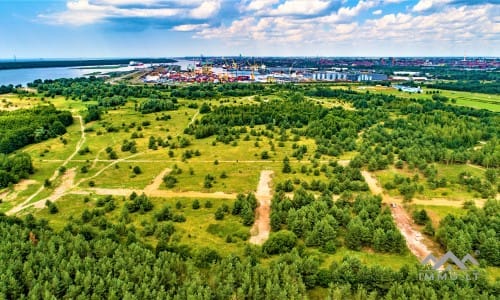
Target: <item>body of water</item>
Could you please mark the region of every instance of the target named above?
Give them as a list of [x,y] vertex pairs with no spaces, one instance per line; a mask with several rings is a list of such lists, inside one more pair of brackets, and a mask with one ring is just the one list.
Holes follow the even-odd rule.
[[113,67],[107,68],[101,66],[96,68],[86,67],[82,68],[74,67],[65,67],[43,68],[30,68],[6,70],[0,70],[0,85],[6,85],[11,84],[16,85],[20,84],[24,86],[28,83],[32,82],[37,79],[41,79],[43,80],[48,79],[71,78],[81,77],[96,72],[106,73],[118,71],[130,71],[135,68],[127,66],[117,68]]
[[[116,67],[110,66],[107,69],[106,66],[96,66],[95,68],[91,67],[61,67],[39,68],[29,68],[5,70],[0,70],[0,85],[10,85],[8,84],[16,85],[20,84],[24,86],[37,79],[47,80],[48,79],[73,78],[88,76],[88,74],[97,75],[92,73],[100,72],[100,74],[104,74],[112,72],[116,72],[131,71],[135,69],[135,67],[127,66]],[[169,63],[166,65],[179,65],[184,71],[196,64],[197,62],[181,59],[174,63]],[[249,75],[251,72],[238,71],[238,75]]]

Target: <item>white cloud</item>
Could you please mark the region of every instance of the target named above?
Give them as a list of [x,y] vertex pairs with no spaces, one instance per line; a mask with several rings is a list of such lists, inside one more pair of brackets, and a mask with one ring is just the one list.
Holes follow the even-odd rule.
[[157,0],[91,0],[91,3],[98,5],[111,5],[115,6],[126,5],[150,5],[159,3],[159,1]]
[[221,6],[221,1],[219,0],[206,0],[208,1],[203,1],[199,6],[191,11],[190,14],[193,18],[202,19],[208,18],[216,14],[219,10]]
[[261,10],[269,8],[273,5],[279,3],[279,0],[251,0],[250,2],[246,3],[245,8],[247,10]]
[[324,0],[288,0],[281,4],[275,9],[270,12],[271,15],[314,15],[320,13],[330,6],[330,1]]
[[[111,18],[140,18],[177,19],[181,18],[188,19],[207,19],[213,16],[219,11],[221,4],[221,0],[177,0],[173,1],[157,0],[95,0],[91,1],[87,0],[73,0],[67,2],[65,11],[49,14],[42,14],[38,17],[47,23],[56,24],[64,24],[78,26],[92,24],[105,21]],[[131,7],[124,7],[119,5],[131,5],[136,4]],[[160,5],[168,3],[170,7]]]
[[[134,4],[140,0],[74,0],[68,2],[65,11],[48,15],[41,16],[45,21],[59,24],[82,25],[133,17],[138,18],[155,18],[163,22],[173,20],[175,25],[171,30],[181,32],[192,32],[192,37],[222,41],[230,44],[239,43],[245,47],[260,45],[271,46],[279,48],[325,46],[333,49],[338,44],[351,45],[382,44],[386,47],[401,47],[418,43],[432,47],[446,43],[498,43],[500,39],[500,5],[489,4],[463,5],[452,5],[452,0],[420,0],[412,7],[398,13],[387,14],[388,10],[380,6],[403,1],[404,0],[361,0],[353,6],[344,3],[342,7],[328,15],[323,14],[332,8],[332,1],[339,4],[342,0],[188,0],[146,0],[136,5],[126,6],[125,3]],[[220,25],[214,26],[214,18],[224,9],[224,5],[233,6],[240,14],[232,19],[227,15]],[[365,20],[367,11],[372,13]]]
[[429,10],[432,8],[442,7],[444,5],[450,2],[450,0],[420,0],[413,8],[412,10],[415,12],[421,12]]
[[447,43],[469,43],[500,39],[500,26],[495,21],[495,5],[460,6],[462,7],[445,6],[442,11],[425,15],[415,15],[411,12],[390,14],[380,16],[376,13],[374,19],[352,21],[361,11],[374,7],[377,1],[362,1],[354,7],[342,8],[330,16],[304,19],[291,16],[269,17],[247,17],[236,20],[226,26],[205,28],[195,34],[197,38],[220,39],[231,43],[237,41],[251,45],[256,41],[264,41],[268,44],[283,47],[288,47],[300,44],[313,44],[319,47],[325,45],[335,47],[336,43],[366,44],[383,42],[388,47],[405,47],[418,44],[433,47]]
[[185,24],[181,25],[175,26],[171,29],[174,31],[179,31],[183,32],[196,31],[206,28],[210,25],[207,24]]

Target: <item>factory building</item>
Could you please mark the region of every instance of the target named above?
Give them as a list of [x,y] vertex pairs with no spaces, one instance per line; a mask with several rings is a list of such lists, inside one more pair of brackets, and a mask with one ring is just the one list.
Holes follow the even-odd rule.
[[389,79],[385,74],[372,73],[350,72],[351,73],[343,72],[339,72],[326,71],[322,72],[316,72],[312,74],[312,79],[318,81],[381,81]]

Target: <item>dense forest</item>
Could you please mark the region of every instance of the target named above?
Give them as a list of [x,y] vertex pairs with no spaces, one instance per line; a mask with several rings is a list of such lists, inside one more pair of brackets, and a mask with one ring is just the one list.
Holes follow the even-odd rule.
[[[327,268],[320,268],[320,259],[300,246],[295,246],[289,253],[280,255],[264,265],[258,261],[269,254],[259,252],[257,248],[248,247],[244,257],[232,255],[223,258],[212,248],[191,249],[188,245],[178,245],[169,241],[168,235],[155,247],[139,242],[135,232],[132,228],[108,223],[101,219],[96,224],[105,229],[97,230],[88,225],[69,224],[62,232],[55,232],[48,227],[46,221],[34,219],[30,214],[22,219],[0,215],[0,256],[3,262],[10,262],[0,269],[0,296],[7,299],[32,298],[50,298],[149,299],[153,298],[180,299],[305,299],[311,289],[324,288],[331,299],[435,299],[465,296],[475,299],[495,299],[499,286],[488,283],[483,272],[479,271],[477,280],[468,280],[460,274],[455,281],[419,281],[420,265],[406,266],[397,271],[381,266],[370,267],[353,258],[345,258],[340,262],[333,263]],[[287,236],[286,232],[283,237],[275,236],[268,241],[284,242],[286,247]],[[269,252],[282,246],[269,243],[262,248]]]
[[4,111],[0,113],[0,153],[10,153],[27,145],[38,142],[61,135],[66,133],[66,127],[73,123],[72,114],[68,111],[60,111],[52,106],[39,106],[32,109],[17,110],[9,112]]

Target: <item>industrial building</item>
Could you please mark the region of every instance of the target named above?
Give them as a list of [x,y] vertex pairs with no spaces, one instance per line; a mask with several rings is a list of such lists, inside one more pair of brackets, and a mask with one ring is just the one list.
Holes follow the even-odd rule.
[[316,72],[312,73],[312,79],[316,81],[351,81],[355,82],[366,81],[383,81],[388,79],[387,75],[383,74],[376,73],[360,72],[345,72],[325,71],[320,72]]

